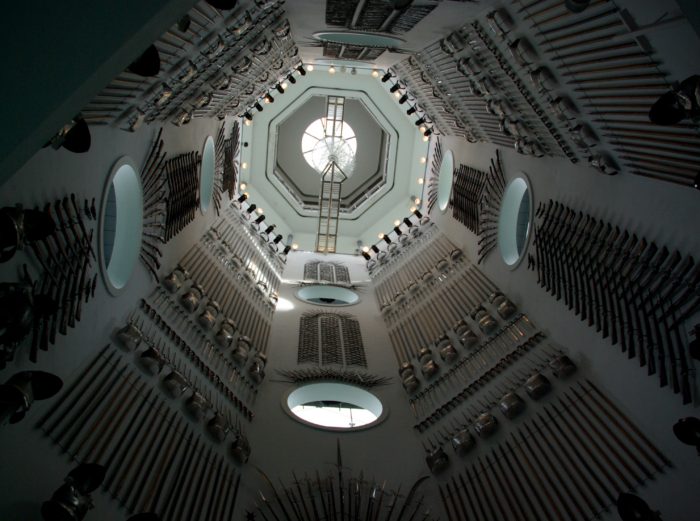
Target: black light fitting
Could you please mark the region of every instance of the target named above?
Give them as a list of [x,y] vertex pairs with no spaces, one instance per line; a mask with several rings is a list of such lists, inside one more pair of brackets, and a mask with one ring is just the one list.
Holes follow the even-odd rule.
[[274,103],[274,97],[269,93],[268,92],[265,96],[265,100],[269,103]]
[[260,112],[264,111],[263,110],[263,108],[261,104],[257,101],[256,102],[254,105],[255,108]]
[[259,224],[264,221],[266,217],[264,216],[266,215],[262,214],[254,221],[254,223]]
[[248,195],[244,193],[237,199],[237,202],[240,203],[244,202],[248,197]]
[[252,204],[246,209],[246,213],[250,214],[254,212],[257,207],[256,204]]
[[433,132],[434,131],[430,128],[429,128],[422,134],[425,136],[430,136]]
[[277,91],[281,94],[284,94],[285,91],[281,84],[278,83],[275,87]]
[[410,116],[410,115],[414,114],[417,110],[417,107],[415,106],[413,106],[408,109],[407,108],[406,114]]
[[401,87],[399,83],[396,83],[389,89],[391,93],[393,93],[399,90]]
[[291,84],[295,84],[297,80],[294,77],[292,73],[288,74],[287,79]]
[[368,252],[362,251],[361,253],[363,257],[367,260],[370,260],[371,258],[370,254]]
[[387,236],[389,235],[383,235],[382,239],[388,244],[391,244],[392,242],[392,240]]
[[276,226],[277,225],[273,224],[269,226],[264,230],[264,233],[269,235],[276,227]]
[[399,104],[403,104],[408,101],[408,94],[404,93],[399,99]]
[[285,255],[288,254],[292,247],[291,245],[286,245],[284,248],[283,252],[281,252]]
[[413,212],[414,216],[415,214],[417,218],[420,219],[423,217],[422,213],[417,209],[416,208]]
[[306,71],[302,64],[297,67],[297,71],[303,76],[307,75],[306,74]]
[[395,226],[393,229],[394,231],[397,235],[398,236],[402,235],[402,233],[403,233],[399,227],[400,226]]
[[422,117],[417,120],[416,119],[415,125],[418,126],[419,126],[425,123],[426,121],[425,117]]
[[377,245],[375,244],[370,247],[372,251],[376,254],[380,251]]
[[403,221],[409,229],[410,228],[414,225],[413,224],[408,217],[405,217],[403,220]]
[[253,119],[253,115],[248,111],[247,110],[244,114],[245,119],[252,121]]
[[283,240],[283,236],[280,234],[278,234],[274,239],[272,242],[275,244],[278,244]]
[[387,72],[383,77],[382,75],[381,82],[385,83],[386,82],[390,79],[392,78],[392,74],[389,72]]

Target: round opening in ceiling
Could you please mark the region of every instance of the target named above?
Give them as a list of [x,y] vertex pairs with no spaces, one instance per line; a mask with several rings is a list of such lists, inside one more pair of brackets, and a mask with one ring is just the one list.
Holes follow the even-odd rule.
[[143,221],[143,199],[141,181],[130,158],[122,157],[113,167],[103,194],[100,219],[100,232],[99,245],[101,270],[106,287],[114,295],[118,295],[126,285],[131,276],[140,252]]
[[359,297],[357,293],[349,289],[341,287],[329,285],[309,285],[301,288],[296,292],[296,296],[300,300],[316,305],[336,307],[339,306],[347,306],[355,304],[359,301]]
[[454,157],[452,151],[448,150],[443,156],[438,175],[438,196],[437,200],[439,209],[444,213],[447,209],[451,195],[453,182],[454,162]]
[[498,224],[498,245],[503,260],[512,270],[516,267],[524,256],[529,238],[532,218],[532,193],[527,178],[522,174],[510,182],[506,188],[501,205]]
[[216,161],[214,140],[212,136],[208,136],[205,141],[202,156],[200,171],[200,208],[203,214],[208,210],[212,199],[215,173],[215,163]]
[[317,40],[342,45],[348,45],[362,47],[389,48],[400,48],[405,44],[405,40],[389,34],[383,33],[374,33],[358,31],[326,31],[313,33],[313,37]]
[[359,387],[335,382],[319,382],[301,386],[293,389],[283,397],[282,405],[285,410],[293,419],[310,426],[335,431],[349,431],[365,429],[377,425],[386,418],[387,411],[380,400],[373,394]]
[[357,141],[354,131],[347,122],[337,123],[335,130],[328,125],[326,118],[320,118],[311,123],[306,129],[302,137],[301,145],[302,153],[307,163],[319,173],[323,173],[329,163],[334,162],[343,172],[348,177],[352,175],[357,147]]

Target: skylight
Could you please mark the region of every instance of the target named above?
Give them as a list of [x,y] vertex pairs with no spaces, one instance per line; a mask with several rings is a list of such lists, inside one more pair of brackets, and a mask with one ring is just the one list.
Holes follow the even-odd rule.
[[352,174],[357,146],[357,141],[353,129],[344,120],[335,130],[336,137],[332,137],[332,129],[327,128],[326,118],[320,118],[311,123],[304,132],[301,143],[302,152],[307,163],[319,173],[322,173],[330,161],[334,161],[347,177]]
[[295,415],[313,424],[326,427],[343,428],[352,428],[362,426],[373,422],[378,418],[375,414],[368,410],[349,404],[341,402],[312,402],[305,404],[296,406],[291,410]]

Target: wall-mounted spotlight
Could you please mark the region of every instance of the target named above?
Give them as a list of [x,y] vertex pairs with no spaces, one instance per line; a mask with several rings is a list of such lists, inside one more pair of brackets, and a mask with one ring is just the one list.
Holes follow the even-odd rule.
[[291,84],[295,84],[297,80],[294,78],[293,74],[290,73],[287,77],[287,79]]
[[400,229],[398,225],[396,225],[393,230],[397,235],[398,236],[402,235],[402,231]]
[[424,136],[430,136],[433,132],[433,131],[430,127],[423,132]]
[[399,104],[403,104],[407,102],[408,100],[408,95],[409,94],[405,93],[399,98]]
[[426,157],[423,156],[422,158],[421,156],[419,160],[420,164],[425,164],[427,160]]
[[237,200],[238,203],[243,203],[248,197],[249,196],[245,193],[241,195]]
[[254,105],[255,108],[260,112],[264,111],[263,110],[263,108],[261,104],[257,101],[256,102]]
[[416,126],[420,126],[424,124],[426,121],[425,117],[422,117],[417,120],[416,120],[415,124]]
[[275,244],[278,244],[282,241],[283,237],[281,234],[278,234],[273,240],[272,242]]
[[[261,214],[254,222],[255,224],[259,224],[263,222],[265,220],[266,216],[263,214]],[[257,210],[260,211],[260,209]]]
[[410,212],[412,213],[416,211],[417,208],[415,206],[411,206],[410,208]]
[[379,239],[383,239],[384,238],[384,234],[383,233],[379,233],[378,236]]
[[378,251],[380,251],[377,245],[375,244],[370,247],[371,249],[375,254],[380,252]]
[[381,239],[385,241],[387,244],[391,244],[392,242],[392,240],[387,236],[389,235],[380,234],[382,235]]
[[256,204],[252,204],[244,211],[249,214],[253,213],[256,209],[257,208]]
[[421,201],[421,199],[417,197],[414,199],[414,203],[417,205],[420,205]]
[[416,217],[420,219],[421,218],[423,217],[422,213],[417,209],[416,208],[413,212],[414,215],[416,215]]
[[244,114],[245,119],[249,121],[252,121],[253,119],[253,115],[248,111],[247,110]]
[[281,94],[284,94],[285,90],[285,89],[282,85],[282,84],[277,83],[279,84],[275,85],[275,89]]
[[304,76],[306,75],[306,71],[302,64],[297,67],[297,71],[301,74],[300,75]]
[[274,97],[269,93],[267,93],[264,98],[266,104],[267,103],[274,103]]
[[277,225],[273,224],[269,226],[263,232],[268,235],[277,227],[275,226]]
[[363,257],[367,260],[370,260],[371,258],[370,254],[366,251],[363,250],[361,253]]
[[398,91],[401,87],[399,83],[396,83],[389,89],[391,93],[394,93]]
[[408,217],[405,217],[403,220],[403,221],[409,229],[410,228],[414,225],[413,224]]
[[331,74],[335,74],[336,70],[334,66],[332,64],[328,69],[328,73]]
[[417,110],[417,107],[415,106],[411,106],[408,110],[407,108],[406,114],[410,116],[410,115],[414,114]]
[[389,72],[388,72],[382,76],[381,81],[381,82],[385,83],[386,82],[392,78],[392,74]]

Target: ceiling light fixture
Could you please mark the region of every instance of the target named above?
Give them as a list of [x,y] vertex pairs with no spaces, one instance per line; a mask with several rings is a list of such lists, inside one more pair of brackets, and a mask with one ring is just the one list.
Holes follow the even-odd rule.
[[275,101],[273,96],[269,93],[268,92],[265,96],[265,102],[268,103],[272,103]]
[[257,208],[256,204],[252,204],[246,209],[246,213],[250,214],[253,213],[256,209]]
[[285,90],[283,86],[282,85],[278,83],[275,87],[275,88],[280,94],[284,94]]
[[281,234],[278,234],[273,240],[272,242],[275,244],[278,244],[282,241],[283,237]]
[[296,83],[296,79],[294,77],[292,73],[291,73],[287,76],[287,81],[288,79],[289,83],[294,84]]
[[[396,236],[401,236],[403,234],[399,227],[398,228],[398,224],[397,226],[395,226],[393,230],[398,235]],[[400,224],[400,221],[399,222]]]
[[394,95],[397,99],[401,98],[402,95],[400,91],[396,91],[394,94]]
[[388,237],[390,236],[383,234],[382,235],[382,240],[384,240],[387,244],[391,244],[392,242],[391,238]]
[[426,130],[426,127],[424,126],[420,126],[419,131],[420,133],[424,134]]
[[377,69],[373,69],[371,75],[373,76],[371,77],[377,78],[379,75],[379,71]]
[[286,245],[284,248],[283,253],[282,251],[283,255],[287,255],[289,252],[291,248],[291,246],[290,245]]
[[403,220],[403,221],[409,229],[410,228],[414,225],[413,224],[408,217],[405,217]]
[[336,70],[334,66],[332,65],[331,65],[328,70],[328,73],[331,74],[335,74]]
[[259,224],[263,222],[265,219],[265,215],[261,213],[261,209],[258,209],[259,216],[254,222],[255,224]]
[[371,246],[371,250],[375,253],[379,253],[380,250],[379,249],[377,245],[376,244]]
[[371,258],[371,257],[368,252],[363,250],[361,253],[363,257],[367,260],[370,260]]
[[417,209],[413,211],[413,214],[417,216],[416,217],[420,219],[423,216],[421,212]]
[[399,104],[403,104],[408,101],[408,94],[404,93],[399,99]]
[[426,121],[425,117],[422,117],[417,120],[416,120],[415,124],[416,126],[420,126],[424,124]]
[[430,136],[433,132],[434,131],[430,128],[428,128],[428,129],[424,131],[424,136]]
[[260,101],[256,101],[256,104],[255,102],[254,107],[260,112],[264,111],[262,105],[258,102]]
[[248,198],[248,194],[247,193],[243,193],[237,200],[238,203],[242,203],[243,202]]
[[306,71],[303,66],[304,65],[300,65],[297,67],[297,71],[303,76],[307,75],[306,74]]
[[268,235],[277,227],[275,226],[277,225],[273,224],[269,226],[264,230],[264,232],[267,236]]
[[391,93],[393,93],[397,91],[401,88],[401,85],[398,83],[396,83],[389,89]]
[[252,121],[246,119],[244,123],[245,123],[245,126],[250,126],[252,125]]
[[427,142],[429,141],[429,137],[427,136],[425,136],[422,138],[423,142]]
[[247,110],[244,114],[244,116],[248,121],[252,121],[253,117],[251,113],[248,111]]
[[390,79],[392,78],[392,74],[389,72],[388,72],[382,76],[381,81],[381,82],[385,83],[386,82]]
[[410,116],[410,115],[414,114],[417,110],[417,107],[415,106],[411,106],[408,110],[407,108],[406,114]]

